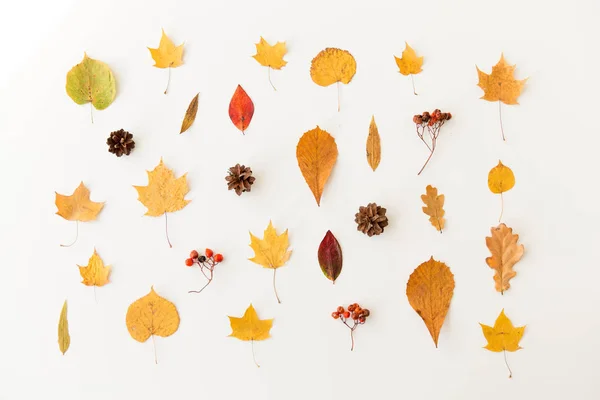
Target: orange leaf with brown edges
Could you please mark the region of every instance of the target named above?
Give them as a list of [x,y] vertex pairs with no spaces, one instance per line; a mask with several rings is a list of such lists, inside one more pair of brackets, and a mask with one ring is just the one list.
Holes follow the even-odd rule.
[[486,258],[486,262],[490,268],[495,270],[494,278],[496,290],[502,293],[510,288],[510,281],[516,274],[512,267],[521,259],[524,253],[524,246],[518,243],[519,235],[512,233],[512,228],[508,227],[503,223],[496,227],[491,227],[491,237],[486,237],[486,245],[493,256]]
[[245,134],[245,131],[248,127],[252,119],[254,112],[254,105],[251,99],[242,87],[239,84],[229,104],[229,116],[234,125]]

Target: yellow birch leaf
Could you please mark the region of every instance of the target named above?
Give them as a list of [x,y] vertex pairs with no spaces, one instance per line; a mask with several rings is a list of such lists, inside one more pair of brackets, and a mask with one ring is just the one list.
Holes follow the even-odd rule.
[[486,262],[491,269],[495,270],[494,278],[496,290],[502,293],[510,288],[510,280],[518,274],[513,270],[514,265],[521,259],[524,253],[524,245],[517,243],[520,236],[512,233],[512,229],[502,223],[497,227],[491,227],[491,237],[486,237],[486,245],[493,256],[486,258]]
[[109,277],[111,270],[111,266],[104,266],[103,261],[94,248],[94,253],[89,259],[87,266],[78,266],[80,274],[83,279],[82,283],[87,286],[103,286],[109,282]]
[[514,105],[519,104],[517,100],[522,90],[527,79],[517,80],[513,77],[516,66],[507,64],[502,53],[499,63],[492,67],[492,73],[489,75],[483,72],[476,66],[479,79],[478,86],[484,91],[484,95],[480,98],[489,101],[500,101],[509,105]]
[[168,337],[177,331],[180,323],[180,318],[177,309],[173,303],[158,295],[151,286],[150,293],[132,303],[127,310],[126,319],[126,324],[129,332],[132,338],[139,342],[144,342],[153,335],[164,337]]
[[276,42],[276,44],[272,46],[266,41],[261,37],[259,43],[255,43],[257,54],[252,57],[263,66],[264,66],[279,70],[288,63],[283,58],[287,51],[285,42]]
[[381,159],[381,145],[379,132],[373,116],[369,127],[369,131],[366,148],[367,152],[367,160],[373,171],[377,169]]
[[148,48],[155,63],[154,67],[161,68],[174,68],[183,64],[182,58],[183,54],[183,44],[177,46],[168,38],[163,29],[161,39],[158,48]]
[[273,319],[260,320],[252,304],[249,305],[242,318],[228,316],[231,325],[232,333],[228,336],[244,341],[259,341],[264,340],[270,337],[270,330],[272,326]]
[[67,312],[67,302],[65,299],[61,312],[59,320],[58,329],[58,340],[59,348],[63,355],[65,354],[68,349],[70,345],[70,338],[68,325]]
[[104,203],[102,202],[94,202],[90,200],[90,191],[82,182],[75,190],[72,195],[68,196],[59,194],[55,192],[55,203],[58,210],[56,214],[70,221],[77,221],[86,222],[95,220],[98,214],[102,210]]
[[188,130],[194,122],[196,118],[198,108],[198,104],[199,92],[192,100],[189,105],[183,120],[180,132],[180,134]]
[[422,208],[423,212],[430,217],[429,220],[432,225],[439,231],[441,232],[444,227],[445,221],[444,217],[445,213],[444,209],[443,209],[445,198],[443,194],[438,195],[438,189],[429,185],[426,188],[426,194],[420,196],[422,200],[426,206]]
[[70,98],[77,104],[81,105],[90,102],[97,110],[102,110],[108,107],[114,100],[116,96],[116,82],[113,74],[108,65],[101,61],[90,58],[84,52],[84,57],[82,61],[71,69],[67,74],[66,85],[66,91]]
[[519,344],[520,341],[524,333],[525,326],[519,327],[514,327],[512,323],[502,310],[500,314],[497,318],[493,327],[488,326],[480,323],[484,335],[488,343],[484,348],[491,351],[496,352],[506,351],[513,352],[522,349]]
[[496,194],[500,194],[509,190],[513,188],[515,184],[515,177],[511,169],[503,164],[500,160],[498,165],[490,170],[488,177],[488,186],[492,193]]
[[417,74],[422,72],[422,66],[424,57],[417,57],[416,52],[405,41],[405,49],[402,53],[402,58],[394,57],[400,73],[406,76],[412,74]]
[[339,81],[347,85],[351,80],[356,72],[356,62],[354,58],[348,51],[335,48],[327,48],[323,50],[312,60],[310,73],[313,81],[320,86],[328,86]]
[[298,142],[296,152],[298,164],[307,184],[311,190],[318,205],[320,206],[320,202],[324,187],[330,175],[337,158],[338,152],[335,140],[329,133],[321,129],[317,126],[315,129],[305,132]]

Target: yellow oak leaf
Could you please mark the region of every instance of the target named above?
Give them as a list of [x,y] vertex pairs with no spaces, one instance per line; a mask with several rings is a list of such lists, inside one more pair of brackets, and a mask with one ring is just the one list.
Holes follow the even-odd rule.
[[109,282],[109,277],[111,270],[111,266],[105,266],[101,258],[94,248],[94,253],[89,259],[87,266],[78,266],[80,274],[83,279],[82,283],[87,286],[103,286]]
[[518,245],[519,235],[512,233],[512,229],[502,223],[497,227],[491,227],[491,237],[486,237],[486,245],[493,256],[486,258],[486,262],[490,268],[495,270],[494,278],[496,290],[502,293],[510,288],[510,280],[517,274],[513,269],[514,265],[521,259],[524,253],[524,247],[522,244]]
[[422,208],[423,212],[430,217],[429,220],[436,229],[441,232],[444,227],[445,221],[444,217],[445,213],[444,209],[443,209],[445,198],[443,194],[438,195],[438,189],[429,185],[426,188],[426,194],[420,196],[422,200],[426,206]]
[[[492,352],[513,352],[522,349],[519,343],[525,331],[525,326],[518,327],[514,327],[512,323],[502,310],[495,322],[493,327],[488,326],[480,323],[484,335],[488,343],[484,348]],[[512,378],[512,372],[506,359],[506,353],[505,354],[505,363],[509,372],[509,378]]]
[[184,199],[189,190],[186,177],[187,173],[176,179],[172,170],[166,167],[161,157],[159,164],[151,171],[147,171],[148,177],[148,186],[134,186],[139,195],[138,200],[147,207],[146,216],[160,216],[168,212],[174,212],[180,210],[186,206],[191,201]]
[[70,345],[70,337],[68,325],[67,312],[67,302],[65,299],[61,312],[59,320],[58,329],[58,340],[59,348],[63,355],[65,354],[68,349]]
[[95,220],[98,214],[102,209],[105,203],[101,202],[94,202],[90,200],[90,190],[81,182],[80,184],[70,196],[60,194],[56,192],[55,203],[58,209],[56,213],[58,215],[69,221],[77,221],[86,222]]
[[229,316],[232,332],[229,336],[245,341],[259,341],[264,340],[270,337],[270,330],[272,326],[273,319],[260,320],[252,304],[251,303],[241,318]]
[[261,37],[259,43],[255,43],[257,54],[252,57],[259,62],[263,66],[264,66],[279,70],[287,64],[287,61],[283,60],[283,58],[287,51],[285,42],[278,42],[272,46],[266,41]]
[[183,44],[176,46],[174,44],[167,36],[162,29],[162,36],[158,48],[148,48],[155,63],[154,67],[161,68],[174,68],[183,64],[182,58],[183,54]]
[[379,132],[373,116],[369,128],[369,132],[366,145],[367,157],[368,162],[374,172],[376,170],[381,160],[381,144]]
[[[326,48],[319,53],[312,61],[311,65],[310,74],[313,81],[320,86],[327,86],[339,82],[347,84],[351,81],[356,72],[356,62],[352,54],[345,50],[334,48]],[[338,111],[340,110],[339,87],[338,83]]]
[[287,229],[282,235],[278,235],[270,220],[268,227],[265,229],[263,239],[258,238],[250,232],[251,241],[250,246],[255,252],[254,257],[249,260],[266,268],[273,269],[274,273],[273,278],[273,286],[276,297],[279,303],[281,303],[275,285],[275,275],[277,268],[282,267],[289,259],[291,255],[291,250],[288,250],[289,245]]
[[399,72],[405,76],[422,72],[422,66],[424,57],[417,57],[416,52],[405,41],[405,49],[402,53],[402,57],[400,58],[394,56],[396,63],[399,68]]
[[514,75],[515,65],[508,65],[505,60],[503,54],[498,63],[492,67],[492,73],[489,75],[483,72],[476,66],[479,79],[478,86],[484,91],[484,95],[480,98],[489,101],[500,101],[506,104],[511,105],[518,104],[517,100],[522,90],[527,79],[519,80],[515,80]]

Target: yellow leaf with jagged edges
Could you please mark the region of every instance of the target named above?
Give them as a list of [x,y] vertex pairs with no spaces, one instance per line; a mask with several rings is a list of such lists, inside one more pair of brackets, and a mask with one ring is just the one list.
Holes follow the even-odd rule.
[[424,57],[418,57],[415,51],[405,41],[405,49],[402,53],[402,58],[394,57],[400,73],[404,75],[417,74],[422,72],[422,66]]
[[80,274],[83,279],[82,283],[87,286],[103,286],[109,282],[109,277],[111,270],[111,266],[105,266],[100,256],[98,255],[96,250],[94,248],[94,253],[89,259],[87,266],[79,266],[78,264]]
[[59,194],[55,192],[55,203],[58,209],[56,213],[65,219],[71,221],[78,221],[85,222],[95,220],[98,214],[102,210],[104,203],[102,202],[94,202],[90,200],[90,191],[82,182],[75,190],[72,195],[68,196]]
[[126,319],[126,325],[132,338],[139,342],[144,342],[153,335],[164,337],[168,337],[177,331],[180,323],[180,318],[177,309],[173,303],[158,295],[151,286],[151,292],[132,303],[127,310]]
[[270,330],[272,326],[273,319],[260,320],[252,304],[249,305],[242,318],[228,316],[231,326],[232,332],[229,336],[245,341],[259,341],[264,340],[270,337]]
[[429,185],[426,188],[426,194],[420,196],[422,200],[426,206],[422,208],[423,212],[430,217],[429,220],[432,225],[439,231],[441,232],[444,227],[445,221],[444,217],[445,213],[444,209],[443,209],[445,198],[443,194],[438,195],[438,189]]
[[514,327],[512,323],[502,310],[493,327],[488,326],[480,323],[484,335],[488,343],[484,348],[491,351],[496,352],[506,351],[513,352],[523,348],[518,345],[524,333],[525,326],[519,327]]
[[183,64],[182,58],[183,54],[183,44],[176,46],[174,44],[167,36],[162,29],[162,36],[158,48],[148,48],[155,63],[154,67],[161,68],[174,68]]
[[147,171],[148,175],[148,186],[134,186],[139,195],[138,200],[147,207],[146,216],[160,216],[168,212],[174,212],[180,210],[186,206],[191,201],[184,199],[189,190],[186,177],[187,173],[176,179],[172,170],[166,167],[161,157],[160,163],[151,171]]
[[502,53],[499,63],[492,67],[492,73],[489,75],[483,72],[476,66],[479,79],[478,86],[484,91],[484,95],[480,98],[489,101],[500,101],[506,104],[513,105],[518,104],[517,100],[521,93],[527,78],[522,80],[517,80],[513,77],[516,66],[507,64]]
[[288,63],[283,58],[287,51],[285,42],[276,42],[276,44],[272,46],[266,41],[261,37],[259,43],[255,43],[257,54],[252,57],[258,61],[261,65],[275,69],[279,70]]

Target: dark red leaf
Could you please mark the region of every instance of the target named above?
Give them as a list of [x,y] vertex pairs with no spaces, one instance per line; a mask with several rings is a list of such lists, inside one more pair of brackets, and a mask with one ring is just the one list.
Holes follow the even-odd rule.
[[229,116],[234,125],[243,132],[248,128],[254,113],[254,105],[251,99],[239,84],[230,102],[229,109]]
[[338,241],[330,231],[328,230],[319,247],[318,254],[318,258],[321,269],[323,273],[327,278],[335,283],[335,281],[341,273],[343,260],[341,248]]

